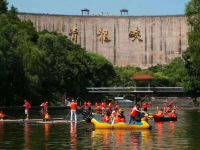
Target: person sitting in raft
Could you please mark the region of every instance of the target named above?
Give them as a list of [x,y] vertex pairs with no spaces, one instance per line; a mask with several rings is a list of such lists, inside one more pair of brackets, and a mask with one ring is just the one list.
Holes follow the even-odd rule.
[[165,112],[168,113],[172,112],[171,111],[171,105],[168,105],[166,108]]
[[0,120],[3,120],[5,116],[6,115],[2,112],[4,111],[0,111]]
[[88,111],[91,111],[92,109],[92,104],[89,100],[87,103],[87,107]]
[[118,113],[118,109],[116,108],[112,111],[111,116],[112,118],[116,118]]
[[130,119],[129,124],[133,123],[132,122],[140,120],[140,106],[141,105],[137,104],[132,108],[130,115]]
[[117,122],[126,122],[124,114],[124,110],[123,109],[119,109],[119,110],[114,121]]
[[95,109],[97,114],[102,114],[102,110],[101,105],[100,106],[97,102],[96,104],[96,108]]
[[176,115],[175,110],[172,110],[172,111],[168,113],[168,117],[171,118],[176,118],[177,117],[177,113]]
[[107,110],[105,116],[103,118],[103,122],[110,123],[111,121],[111,115],[110,111]]
[[164,117],[164,113],[162,108],[160,108],[157,113],[156,116],[160,117]]
[[87,103],[85,101],[84,103],[81,107],[82,112],[83,111],[87,110]]
[[108,105],[108,108],[110,112],[112,112],[112,108],[113,106],[111,101]]

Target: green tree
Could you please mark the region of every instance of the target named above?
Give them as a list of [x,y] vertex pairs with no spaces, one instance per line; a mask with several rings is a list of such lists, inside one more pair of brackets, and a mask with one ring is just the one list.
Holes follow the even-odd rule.
[[7,6],[8,4],[6,0],[0,0],[0,14],[6,13],[8,9]]
[[197,92],[200,92],[200,79],[199,81],[200,75],[200,60],[199,62],[200,54],[200,1],[198,0],[191,0],[186,7],[186,14],[188,22],[189,25],[191,30],[190,31],[188,35],[188,44],[189,46],[187,50],[184,55],[185,64],[189,79],[186,83],[186,88],[190,91],[191,91],[194,96]]

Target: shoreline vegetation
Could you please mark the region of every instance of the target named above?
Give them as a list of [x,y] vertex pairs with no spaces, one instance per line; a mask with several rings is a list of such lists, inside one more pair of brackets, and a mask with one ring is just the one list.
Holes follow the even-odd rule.
[[[0,106],[22,105],[24,100],[25,99],[29,100],[33,106],[40,104],[44,100],[49,101],[52,105],[56,105],[62,102],[67,97],[73,97],[78,98],[81,100],[100,100],[105,99],[105,97],[99,96],[92,96],[87,93],[87,87],[115,87],[119,86],[123,87],[130,86],[135,86],[135,82],[130,78],[137,73],[142,73],[151,74],[156,80],[152,81],[151,86],[165,86],[167,87],[180,86],[191,92],[194,97],[197,97],[196,93],[200,90],[200,82],[198,82],[200,66],[198,63],[196,64],[194,58],[199,53],[193,53],[194,49],[198,49],[200,46],[192,47],[194,44],[189,39],[189,47],[185,54],[183,54],[183,58],[176,58],[166,65],[161,65],[153,66],[147,69],[142,69],[134,66],[122,67],[114,67],[110,62],[100,55],[89,53],[78,45],[73,44],[67,37],[58,33],[45,31],[37,32],[31,21],[21,21],[17,16],[18,13],[16,8],[12,6],[9,10],[7,0],[0,0],[0,92]],[[195,0],[192,0],[187,7],[186,14],[190,19],[190,15],[193,10],[190,11],[190,7]],[[200,26],[200,25],[192,24],[192,20],[189,19],[190,26]],[[142,86],[146,84],[143,82],[139,82],[136,86]],[[191,32],[189,38],[194,38],[195,39]]]

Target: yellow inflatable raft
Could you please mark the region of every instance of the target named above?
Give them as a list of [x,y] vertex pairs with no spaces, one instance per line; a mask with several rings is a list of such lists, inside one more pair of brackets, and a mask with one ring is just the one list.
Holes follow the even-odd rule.
[[150,129],[150,125],[145,121],[142,120],[141,122],[137,122],[133,124],[129,124],[121,122],[120,123],[116,123],[112,124],[113,123],[108,123],[100,122],[93,118],[92,118],[91,122],[93,123],[96,129],[124,129],[128,130],[143,129]]

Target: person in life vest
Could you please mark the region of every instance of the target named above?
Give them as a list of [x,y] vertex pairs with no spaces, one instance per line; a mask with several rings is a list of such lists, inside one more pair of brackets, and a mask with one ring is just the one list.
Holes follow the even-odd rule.
[[106,107],[106,102],[104,100],[101,105],[102,114],[103,113],[105,113]]
[[25,119],[28,120],[29,118],[29,111],[31,108],[31,104],[26,100],[24,100],[24,105],[23,105],[25,109]]
[[2,112],[4,111],[0,111],[0,120],[3,120],[5,116],[6,115]]
[[114,109],[118,111],[120,108],[119,103],[118,105],[118,101],[115,105],[115,108]]
[[126,120],[124,114],[124,110],[123,109],[119,109],[119,110],[116,116],[117,116],[114,121],[117,122],[126,122]]
[[166,113],[170,113],[171,111],[171,107],[172,106],[168,105],[165,110]]
[[102,114],[102,108],[100,104],[96,103],[95,106],[96,104],[96,108],[95,109],[97,114]]
[[87,108],[90,112],[92,108],[92,104],[89,100],[87,103]]
[[46,101],[44,102],[40,105],[41,109],[41,114],[44,120],[45,116],[45,115],[48,111],[48,102]]
[[77,107],[77,103],[73,100],[75,99],[72,99],[71,108],[71,115],[70,120],[73,121],[73,115],[74,117],[74,121],[77,121],[77,117],[76,113]]
[[87,109],[87,103],[85,101],[84,103],[81,107],[82,112],[83,111],[86,111]]
[[135,121],[140,120],[140,107],[137,103],[132,109],[130,115],[130,119],[129,124],[130,124]]
[[160,108],[157,113],[156,116],[159,117],[164,117],[164,113],[162,108]]
[[144,102],[146,103],[143,103],[142,107],[143,111],[147,112],[149,107],[150,107],[150,104],[148,102]]
[[113,108],[111,101],[108,105],[108,109],[111,113],[112,111],[112,106]]
[[177,116],[176,111],[175,113],[175,109],[174,109],[170,112],[168,112],[167,116],[170,118],[176,118]]
[[110,111],[107,110],[106,113],[103,118],[103,122],[110,123],[111,121],[111,115]]

